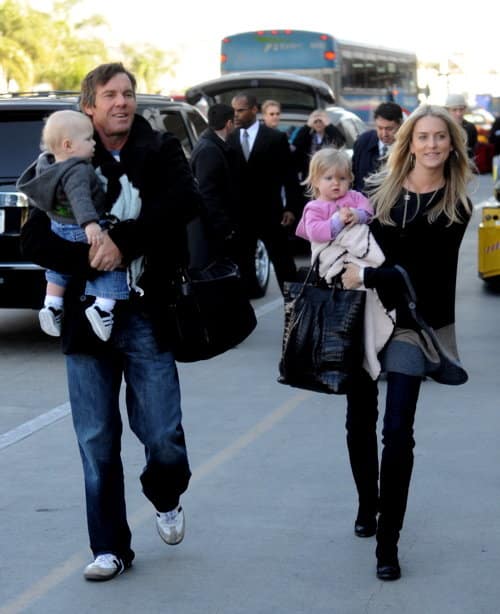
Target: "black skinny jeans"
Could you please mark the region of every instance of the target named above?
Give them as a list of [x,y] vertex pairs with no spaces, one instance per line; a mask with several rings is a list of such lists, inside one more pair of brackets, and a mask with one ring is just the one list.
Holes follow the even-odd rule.
[[378,386],[363,369],[347,395],[347,416],[346,421],[347,443],[351,467],[358,493],[360,518],[373,517],[377,511],[380,512],[377,535],[379,541],[388,540],[396,543],[402,526],[407,503],[409,485],[413,466],[413,450],[415,443],[413,436],[413,427],[416,407],[422,378],[391,372],[387,374],[387,392],[382,437],[383,448],[380,470],[380,489],[376,425],[378,416],[377,402],[378,396]]

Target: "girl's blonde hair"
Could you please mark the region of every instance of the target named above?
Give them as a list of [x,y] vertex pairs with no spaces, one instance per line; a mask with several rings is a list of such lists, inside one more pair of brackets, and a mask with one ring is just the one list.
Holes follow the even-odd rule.
[[448,219],[450,223],[460,221],[457,206],[461,203],[467,212],[471,211],[470,205],[467,194],[467,186],[473,175],[471,165],[468,158],[466,144],[466,134],[444,107],[433,105],[421,105],[405,120],[397,132],[395,141],[385,166],[381,171],[370,176],[364,182],[371,201],[375,209],[375,215],[384,225],[395,225],[391,217],[391,209],[399,199],[404,183],[414,164],[414,158],[410,149],[416,124],[419,120],[425,117],[435,117],[441,119],[446,125],[451,141],[452,150],[445,163],[444,174],[446,182],[443,197],[431,207],[427,214],[430,222],[434,221],[439,215],[444,214]]
[[312,157],[309,166],[309,172],[307,177],[302,183],[306,188],[306,195],[315,199],[319,197],[319,191],[316,186],[322,176],[330,169],[334,167],[337,173],[341,173],[346,174],[352,183],[353,177],[350,157],[344,150],[340,150],[329,147],[317,151]]
[[89,127],[92,129],[92,123],[89,117],[78,111],[67,109],[53,112],[47,119],[43,128],[41,142],[41,150],[56,154],[62,146],[64,139],[72,139],[83,130]]

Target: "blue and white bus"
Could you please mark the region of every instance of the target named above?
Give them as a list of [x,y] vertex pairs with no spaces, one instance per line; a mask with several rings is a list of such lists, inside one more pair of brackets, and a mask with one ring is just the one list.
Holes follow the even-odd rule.
[[221,45],[221,74],[254,70],[270,70],[289,71],[325,81],[333,90],[338,104],[354,112],[367,122],[371,122],[374,108],[381,102],[392,100],[400,105],[407,111],[411,111],[418,105],[417,74],[417,59],[414,53],[340,40],[326,33],[298,30],[271,30],[239,33],[223,38]]

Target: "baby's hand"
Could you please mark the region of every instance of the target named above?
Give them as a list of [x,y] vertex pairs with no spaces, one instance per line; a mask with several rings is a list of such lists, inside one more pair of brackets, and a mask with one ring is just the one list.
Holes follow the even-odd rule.
[[347,207],[344,207],[340,209],[339,213],[341,221],[347,226],[351,226],[359,222],[359,217],[356,211],[351,209]]
[[94,246],[98,246],[102,244],[103,238],[103,232],[99,224],[95,222],[86,225],[84,230],[89,244]]

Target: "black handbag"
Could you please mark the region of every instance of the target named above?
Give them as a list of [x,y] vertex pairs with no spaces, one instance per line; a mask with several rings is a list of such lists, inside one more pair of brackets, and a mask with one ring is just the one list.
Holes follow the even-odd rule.
[[[281,359],[279,365],[279,373],[278,382],[299,388],[331,394],[346,394],[352,376],[362,365],[363,349],[365,290],[347,290],[340,286],[340,280],[329,286],[319,278],[316,261],[311,267],[303,283],[293,282],[284,282],[285,319]],[[311,283],[313,277],[317,280]]]
[[442,345],[433,328],[425,322],[425,321],[417,311],[417,300],[416,293],[406,270],[399,265],[395,265],[395,269],[402,275],[407,289],[405,296],[411,316],[418,325],[420,329],[419,334],[425,333],[432,343],[439,357],[440,361],[436,369],[429,372],[428,375],[437,382],[448,385],[460,385],[466,383],[468,379],[468,375],[466,371],[460,363],[448,353]]
[[174,289],[174,298],[171,305],[172,337],[172,350],[177,361],[184,362],[193,362],[214,357],[232,348],[247,338],[257,325],[256,317],[243,285],[237,265],[229,260],[215,261],[203,269],[179,269]]

